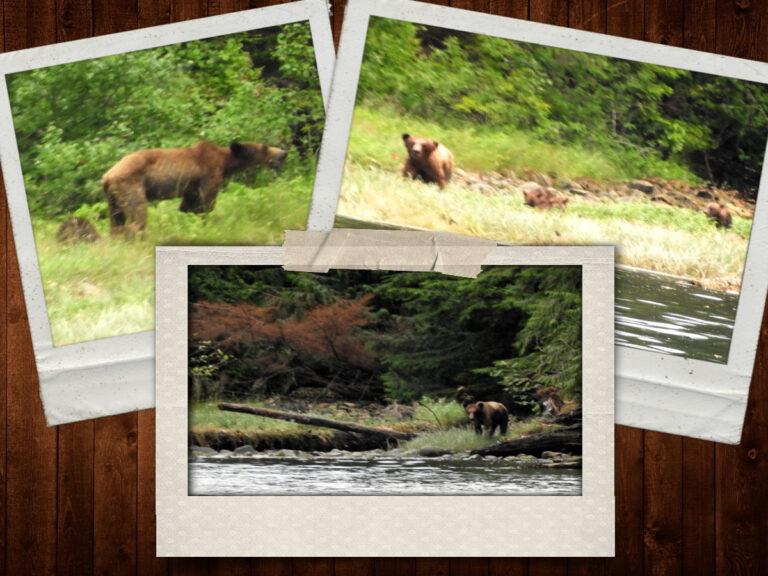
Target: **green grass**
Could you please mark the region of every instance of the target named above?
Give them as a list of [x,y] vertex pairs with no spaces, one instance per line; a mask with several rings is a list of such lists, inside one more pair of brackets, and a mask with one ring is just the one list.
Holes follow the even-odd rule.
[[[401,445],[401,449],[407,452],[418,451],[424,448],[435,448],[449,451],[453,453],[470,451],[488,446],[500,440],[498,433],[490,439],[487,434],[477,435],[471,427],[468,425],[464,426],[425,432],[413,439]],[[516,438],[558,428],[558,426],[544,423],[536,418],[518,422],[511,422],[505,438]]]
[[524,205],[521,194],[487,196],[457,184],[450,184],[443,192],[433,185],[405,179],[397,172],[348,160],[337,214],[363,221],[410,226],[490,238],[515,244],[533,245],[552,244],[617,244],[619,261],[623,264],[692,278],[713,289],[738,289],[743,268],[751,221],[736,217],[730,230],[717,229],[701,212],[641,201],[597,202],[574,198],[564,212],[556,209],[547,211],[535,210]]
[[[307,429],[307,427],[296,423],[247,414],[219,410],[215,401],[190,404],[189,417],[189,430],[195,432],[201,432],[213,430],[226,430],[230,432],[239,432],[247,434],[256,432],[260,432],[291,435]],[[261,403],[251,402],[251,404],[258,407]]]
[[386,106],[376,110],[359,104],[355,109],[349,145],[349,156],[353,162],[363,165],[377,165],[388,170],[399,170],[403,163],[404,151],[401,134],[405,132],[435,138],[452,150],[458,167],[468,171],[514,171],[520,173],[532,171],[558,175],[563,178],[588,178],[600,181],[614,181],[655,176],[667,179],[676,179],[693,184],[699,182],[698,178],[686,168],[674,163],[652,158],[633,149],[611,149],[594,151],[575,144],[568,146],[543,142],[526,133],[505,128],[501,130],[474,126],[462,127],[439,124],[404,115]]
[[56,346],[154,329],[154,249],[155,245],[276,245],[282,243],[284,230],[305,228],[315,173],[293,171],[267,182],[257,180],[255,186],[231,182],[220,192],[214,212],[203,216],[178,211],[179,200],[167,200],[150,206],[147,231],[133,239],[111,238],[104,204],[84,207],[76,213],[90,219],[103,237],[95,243],[61,244],[54,237],[62,219],[50,220],[33,218],[34,232],[53,340]]

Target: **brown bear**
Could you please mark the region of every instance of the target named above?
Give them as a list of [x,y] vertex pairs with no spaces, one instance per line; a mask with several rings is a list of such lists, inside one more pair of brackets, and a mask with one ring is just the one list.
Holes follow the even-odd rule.
[[286,150],[257,143],[232,142],[229,147],[222,147],[203,140],[189,147],[161,149],[145,149],[126,155],[103,175],[102,185],[108,201],[112,234],[144,230],[146,223],[148,202],[181,197],[180,210],[184,212],[205,213],[213,210],[216,198],[224,179],[255,166],[268,166],[276,169],[280,168],[287,154]]
[[556,190],[552,188],[546,188],[534,182],[529,182],[522,185],[520,188],[523,194],[525,204],[531,207],[542,209],[549,209],[556,206],[563,210],[569,201],[569,198],[558,195]]
[[704,212],[707,216],[715,221],[717,226],[720,227],[730,228],[732,224],[732,217],[730,211],[723,205],[717,202],[712,202],[707,204]]
[[507,408],[502,403],[491,401],[480,401],[466,406],[465,409],[469,417],[470,421],[474,426],[476,434],[481,435],[484,427],[488,432],[488,436],[492,437],[497,427],[498,427],[502,436],[506,434],[508,426],[509,416]]
[[449,149],[435,140],[415,136],[405,133],[402,137],[408,153],[402,172],[403,176],[421,180],[427,183],[437,183],[440,189],[444,189],[451,176],[454,166],[453,154]]
[[57,240],[62,243],[87,242],[91,243],[98,240],[100,236],[93,224],[86,219],[78,217],[70,217],[61,224],[58,229],[56,235]]

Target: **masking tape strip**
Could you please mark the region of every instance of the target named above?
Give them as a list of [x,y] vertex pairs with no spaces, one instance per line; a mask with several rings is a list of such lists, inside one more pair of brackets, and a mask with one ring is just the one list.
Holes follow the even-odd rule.
[[285,231],[283,269],[291,271],[326,273],[332,268],[410,271],[432,271],[450,275],[473,278],[478,275],[487,256],[497,245],[495,241],[446,233],[426,231],[398,231],[355,229],[334,229],[330,231]]

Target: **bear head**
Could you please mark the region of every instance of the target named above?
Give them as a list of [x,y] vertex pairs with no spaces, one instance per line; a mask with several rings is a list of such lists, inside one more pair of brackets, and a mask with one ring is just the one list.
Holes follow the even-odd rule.
[[266,166],[278,170],[282,167],[288,152],[280,148],[257,143],[233,141],[230,146],[233,167],[233,171],[241,171],[256,166]]
[[473,423],[478,420],[483,420],[483,402],[475,402],[477,403],[470,404],[465,407],[467,413],[470,421]]
[[411,159],[418,161],[428,158],[439,146],[439,141],[412,136],[406,132],[402,137]]

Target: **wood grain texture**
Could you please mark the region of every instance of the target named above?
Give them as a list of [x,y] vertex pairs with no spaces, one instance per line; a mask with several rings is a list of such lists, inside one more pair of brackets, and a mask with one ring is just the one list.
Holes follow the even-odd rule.
[[[765,320],[741,447],[731,447],[617,426],[616,439],[617,558],[603,559],[338,559],[157,559],[154,548],[154,410],[49,429],[44,422],[13,241],[4,198],[0,199],[0,232],[5,240],[0,248],[0,517],[0,574],[116,574],[149,575],[188,574],[279,576],[386,575],[443,576],[486,573],[490,576],[640,574],[768,574],[768,332]],[[562,3],[551,0],[455,0],[451,5],[613,34],[768,61],[768,0],[571,0]],[[277,0],[3,0],[0,4],[0,47],[11,50],[247,8],[281,3]],[[334,0],[332,21],[337,39],[345,2]]]

